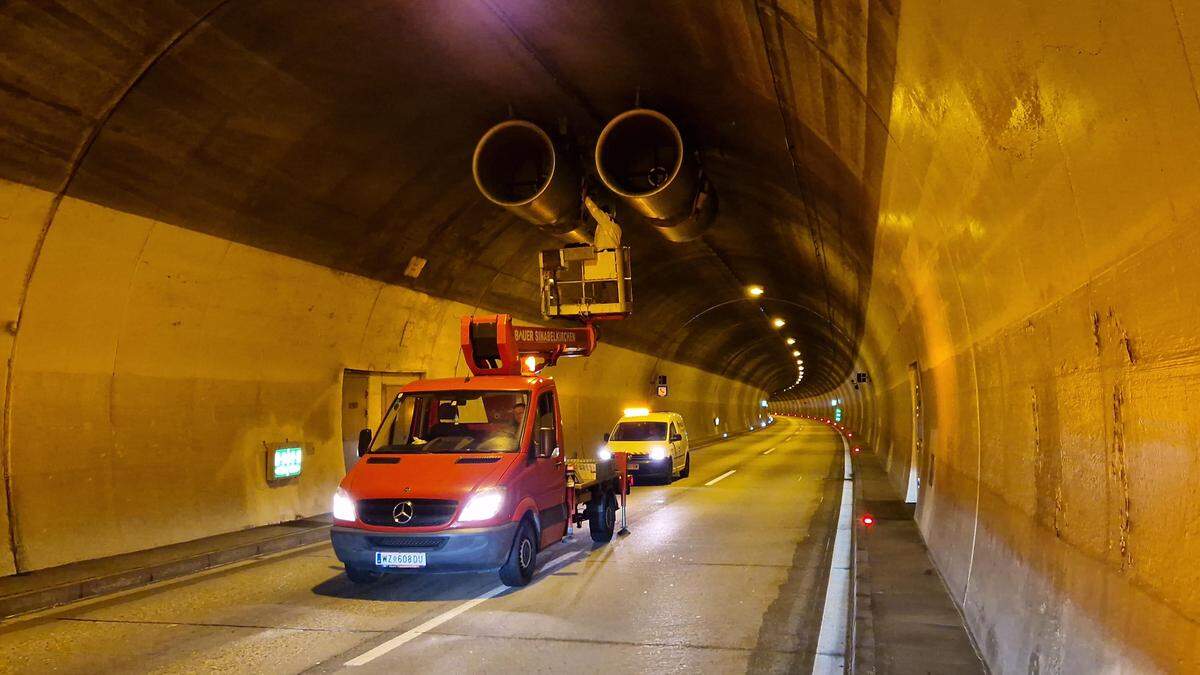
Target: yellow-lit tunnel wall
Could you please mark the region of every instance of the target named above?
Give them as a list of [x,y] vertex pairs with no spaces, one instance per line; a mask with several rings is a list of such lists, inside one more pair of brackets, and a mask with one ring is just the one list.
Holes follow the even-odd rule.
[[[327,512],[333,489],[344,473],[341,383],[344,369],[413,373],[432,378],[466,374],[459,347],[459,317],[477,309],[69,198],[43,230],[54,201],[48,192],[0,182],[0,302],[11,317],[25,298],[6,409],[8,456],[6,480],[13,510],[0,512],[0,573],[15,572],[9,533],[14,532],[20,570],[33,570]],[[559,382],[568,454],[592,455],[625,406],[639,404],[683,413],[694,441],[745,428],[760,417],[762,392],[741,383],[603,343],[591,358],[568,360],[546,371]],[[267,485],[265,444],[286,441],[304,445],[303,475],[284,486]],[[653,375],[667,375],[672,394],[666,400],[653,398]],[[0,349],[9,354],[14,336],[10,326],[0,337]],[[41,232],[47,234],[33,265]]]
[[902,2],[897,68],[866,335],[860,348],[860,366],[873,380],[858,392],[848,386],[799,406],[825,416],[831,397],[860,398],[865,417],[848,409],[848,425],[867,434],[901,495],[906,489],[913,438],[910,363],[919,373],[924,410],[918,524],[987,662],[998,672],[1200,672],[1200,466],[1200,349],[1196,316],[1200,252],[1200,4],[1167,0],[1119,2]]

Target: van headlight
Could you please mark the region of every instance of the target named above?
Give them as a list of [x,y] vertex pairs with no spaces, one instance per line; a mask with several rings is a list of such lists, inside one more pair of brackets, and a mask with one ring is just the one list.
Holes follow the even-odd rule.
[[665,447],[657,445],[651,447],[649,450],[649,458],[652,460],[661,460],[667,458],[667,452]]
[[467,522],[487,520],[497,515],[503,505],[504,497],[503,488],[493,487],[481,490],[470,497],[463,509],[458,519],[461,522]]
[[612,459],[612,452],[606,447],[601,447],[597,453],[597,458],[601,461],[607,461]]
[[335,492],[333,499],[332,513],[334,520],[353,522],[356,520],[356,506],[354,501],[347,491],[339,487]]

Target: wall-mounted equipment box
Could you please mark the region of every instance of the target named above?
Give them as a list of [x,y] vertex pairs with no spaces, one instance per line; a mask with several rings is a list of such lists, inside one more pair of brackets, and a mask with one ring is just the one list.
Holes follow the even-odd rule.
[[289,442],[267,444],[266,461],[266,478],[268,483],[277,483],[298,477],[302,472],[304,450],[302,444]]

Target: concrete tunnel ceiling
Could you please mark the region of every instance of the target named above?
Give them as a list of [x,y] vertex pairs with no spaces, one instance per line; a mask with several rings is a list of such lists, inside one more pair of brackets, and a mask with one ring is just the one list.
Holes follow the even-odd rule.
[[[483,131],[512,114],[565,134],[584,158],[607,119],[639,103],[669,115],[698,150],[721,201],[718,219],[700,240],[673,245],[628,209],[619,212],[634,259],[635,313],[629,320],[605,327],[604,340],[743,380],[775,393],[792,384],[797,371],[783,335],[795,337],[808,374],[794,396],[830,390],[849,375],[863,328],[894,66],[896,7],[843,2],[660,2],[650,14],[642,2],[550,3],[534,0],[453,2],[188,0],[127,2],[120,17],[82,2],[13,2],[0,9],[0,42],[18,45],[0,80],[20,85],[0,92],[0,177],[480,307],[537,318],[537,251],[557,245],[554,239],[483,199],[471,181],[470,154]],[[429,260],[419,279],[403,275],[413,255]],[[749,283],[767,288],[762,302],[744,300]],[[776,315],[788,321],[782,332],[769,324]]]

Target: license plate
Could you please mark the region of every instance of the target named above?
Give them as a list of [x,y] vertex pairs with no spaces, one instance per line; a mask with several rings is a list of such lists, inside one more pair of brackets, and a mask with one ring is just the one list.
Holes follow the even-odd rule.
[[638,470],[640,465],[637,463],[631,463],[627,465],[627,469],[630,470]]
[[411,568],[417,568],[426,566],[426,552],[375,552],[375,565],[382,567]]

